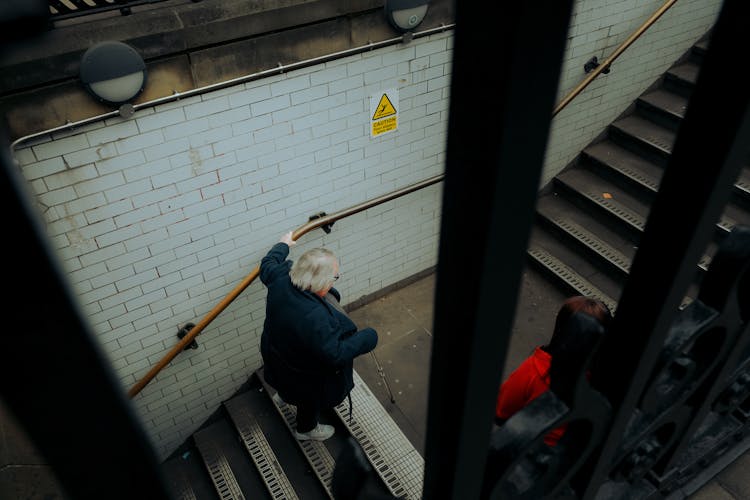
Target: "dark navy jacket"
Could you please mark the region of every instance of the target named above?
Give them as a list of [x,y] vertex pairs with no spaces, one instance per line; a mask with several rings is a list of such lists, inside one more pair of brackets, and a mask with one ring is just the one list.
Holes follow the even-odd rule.
[[[353,358],[373,350],[377,343],[377,332],[370,327],[357,332],[357,326],[349,318],[313,292],[300,290],[293,285],[289,276],[292,262],[286,259],[290,248],[284,243],[276,243],[262,260],[260,266],[260,278],[268,290],[264,328],[261,339],[261,352],[264,362],[264,376],[267,382],[276,389],[285,401],[294,405],[305,404],[317,404],[322,408],[335,406],[344,400],[353,387]],[[330,292],[338,299],[340,295],[334,288]]]

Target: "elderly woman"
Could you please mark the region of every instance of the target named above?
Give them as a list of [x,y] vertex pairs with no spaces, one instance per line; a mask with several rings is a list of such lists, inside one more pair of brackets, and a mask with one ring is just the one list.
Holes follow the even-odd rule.
[[326,440],[334,434],[334,427],[319,423],[320,411],[338,405],[348,396],[353,386],[353,359],[374,349],[377,343],[377,332],[370,327],[360,331],[339,305],[340,293],[332,286],[339,276],[339,263],[331,250],[320,248],[308,250],[293,264],[287,257],[294,242],[290,231],[277,242],[262,260],[260,267],[260,279],[268,289],[265,321],[261,341],[265,380],[278,391],[284,402],[297,406],[296,438],[300,440]]

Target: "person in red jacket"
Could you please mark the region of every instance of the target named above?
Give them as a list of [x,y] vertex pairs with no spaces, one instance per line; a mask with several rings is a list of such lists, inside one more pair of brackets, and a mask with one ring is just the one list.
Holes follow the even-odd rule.
[[[583,296],[573,296],[564,301],[556,317],[555,324],[552,336],[548,344],[536,347],[532,354],[519,365],[502,384],[496,401],[495,424],[501,425],[514,414],[550,388],[551,382],[550,374],[553,358],[556,354],[562,352],[560,348],[566,340],[565,335],[570,333],[564,327],[568,320],[576,313],[585,313],[597,319],[606,330],[608,326],[612,316],[607,306],[598,300]],[[565,431],[565,425],[551,431],[545,436],[544,441],[548,446],[555,446]]]

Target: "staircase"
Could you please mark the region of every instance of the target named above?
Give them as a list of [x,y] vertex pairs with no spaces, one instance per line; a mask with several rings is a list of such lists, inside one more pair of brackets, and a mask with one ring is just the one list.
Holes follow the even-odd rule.
[[[702,39],[653,86],[642,95],[539,194],[528,252],[529,259],[551,279],[551,285],[568,293],[595,296],[615,310],[650,209],[687,106],[708,43]],[[274,390],[264,382],[262,369],[256,372],[241,392],[223,403],[216,418],[205,424],[178,452],[163,463],[163,471],[177,499],[214,500],[271,498],[276,499],[334,499],[333,478],[337,460],[344,455],[352,437],[367,458],[366,492],[358,497],[365,499],[421,498],[424,461],[355,371],[352,420],[346,401],[320,419],[337,427],[335,436],[324,442],[299,442],[292,436],[295,423],[294,407],[273,400]],[[716,246],[735,224],[750,224],[750,170],[746,165],[734,186],[732,195],[716,228],[714,237],[697,267],[693,284],[685,298],[684,306],[695,297],[703,274],[715,251]],[[352,466],[349,458],[338,466]]]
[[[661,177],[669,158],[707,47],[707,38],[694,45],[689,52],[667,71],[657,83],[645,92],[565,169],[552,180],[539,196],[528,251],[531,262],[545,272],[556,286],[561,287],[566,293],[588,295],[599,298],[614,312],[643,232],[651,204],[658,190]],[[750,224],[750,170],[746,164],[734,186],[733,192],[716,227],[714,236],[697,267],[694,280],[683,302],[683,307],[694,299],[703,274],[715,251],[717,243],[737,224]]]
[[[163,463],[163,472],[176,500],[311,499],[335,499],[334,472],[338,462],[347,477],[360,472],[365,473],[362,497],[370,499],[421,498],[423,460],[355,371],[351,419],[347,400],[321,417],[321,422],[336,426],[335,436],[323,442],[298,440],[294,438],[295,407],[273,399],[274,390],[265,383],[261,369],[254,373],[249,382],[239,393],[223,403],[218,415],[196,432],[178,452]],[[350,457],[352,438],[366,458],[366,470],[355,468]]]

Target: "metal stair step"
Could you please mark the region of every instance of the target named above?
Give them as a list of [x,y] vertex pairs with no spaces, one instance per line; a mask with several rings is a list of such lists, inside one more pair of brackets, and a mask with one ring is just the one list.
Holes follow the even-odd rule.
[[238,441],[236,430],[229,421],[223,419],[193,433],[193,439],[207,470],[212,480],[218,496],[222,500],[243,500],[257,497],[257,492],[265,492],[265,487],[258,474],[254,469],[244,449]]
[[736,193],[746,198],[750,199],[750,168],[746,167],[743,167],[737,180],[735,183],[734,188]]
[[694,85],[697,81],[697,78],[701,67],[693,61],[689,60],[679,64],[675,65],[667,71],[667,74],[673,77],[684,81]]
[[601,301],[614,313],[616,309],[619,296],[615,298],[601,290],[592,283],[544,248],[537,245],[532,239],[527,251],[527,253],[531,260],[547,272],[552,274],[569,292],[580,295],[584,295],[596,298]]
[[563,172],[554,178],[557,193],[596,215],[618,225],[629,232],[630,239],[639,242],[650,207],[607,180],[584,169],[571,169]]
[[685,115],[688,104],[688,98],[678,93],[671,92],[664,88],[657,88],[638,97],[636,101],[638,113],[644,115],[665,126],[674,130],[678,128]]
[[349,407],[346,401],[337,406],[335,410],[342,422],[360,445],[368,460],[393,496],[398,498],[418,500],[422,498],[422,486],[424,474],[424,460],[368,387],[355,370],[354,372],[354,387],[351,392],[352,408],[352,417],[349,419]]
[[634,114],[625,117],[615,121],[610,126],[610,137],[620,142],[625,142],[633,145],[633,147],[647,154],[654,155],[658,155],[666,159],[671,155],[676,137],[676,133],[668,128],[655,123],[652,121]]
[[215,491],[205,468],[199,456],[193,451],[185,451],[179,455],[166,460],[162,465],[162,471],[166,482],[175,500],[215,500],[219,498]]
[[604,140],[586,147],[581,154],[581,158],[586,164],[598,169],[604,170],[609,173],[608,178],[616,181],[621,180],[618,184],[632,186],[642,192],[651,200],[656,193],[664,171],[662,167],[631,151],[610,140]]
[[[335,460],[328,448],[324,442],[310,440],[300,441],[295,439],[295,441],[312,471],[325,491],[329,498],[333,499],[332,484],[333,474],[335,466]],[[284,423],[290,436],[292,436],[296,428],[296,407],[285,403],[278,404],[274,401],[272,401],[274,407]],[[264,381],[262,368],[255,372],[255,376],[259,379],[268,398],[275,394],[275,390]]]
[[224,406],[230,419],[237,430],[239,437],[268,491],[270,499],[293,499],[298,498],[321,499],[328,498],[328,494],[314,475],[300,452],[295,440],[290,434],[266,394],[259,380],[253,387],[225,402]]
[[626,277],[629,273],[630,265],[636,246],[633,242],[624,238],[577,207],[558,196],[543,196],[537,201],[536,212],[540,224],[544,224],[552,232],[562,239],[566,239],[573,246],[579,248],[581,252],[601,261],[603,265],[610,268],[622,277]]
[[663,86],[671,90],[682,94],[686,96],[690,95],[696,83],[700,68],[698,61],[695,60],[701,57],[689,59],[668,69],[664,75]]

